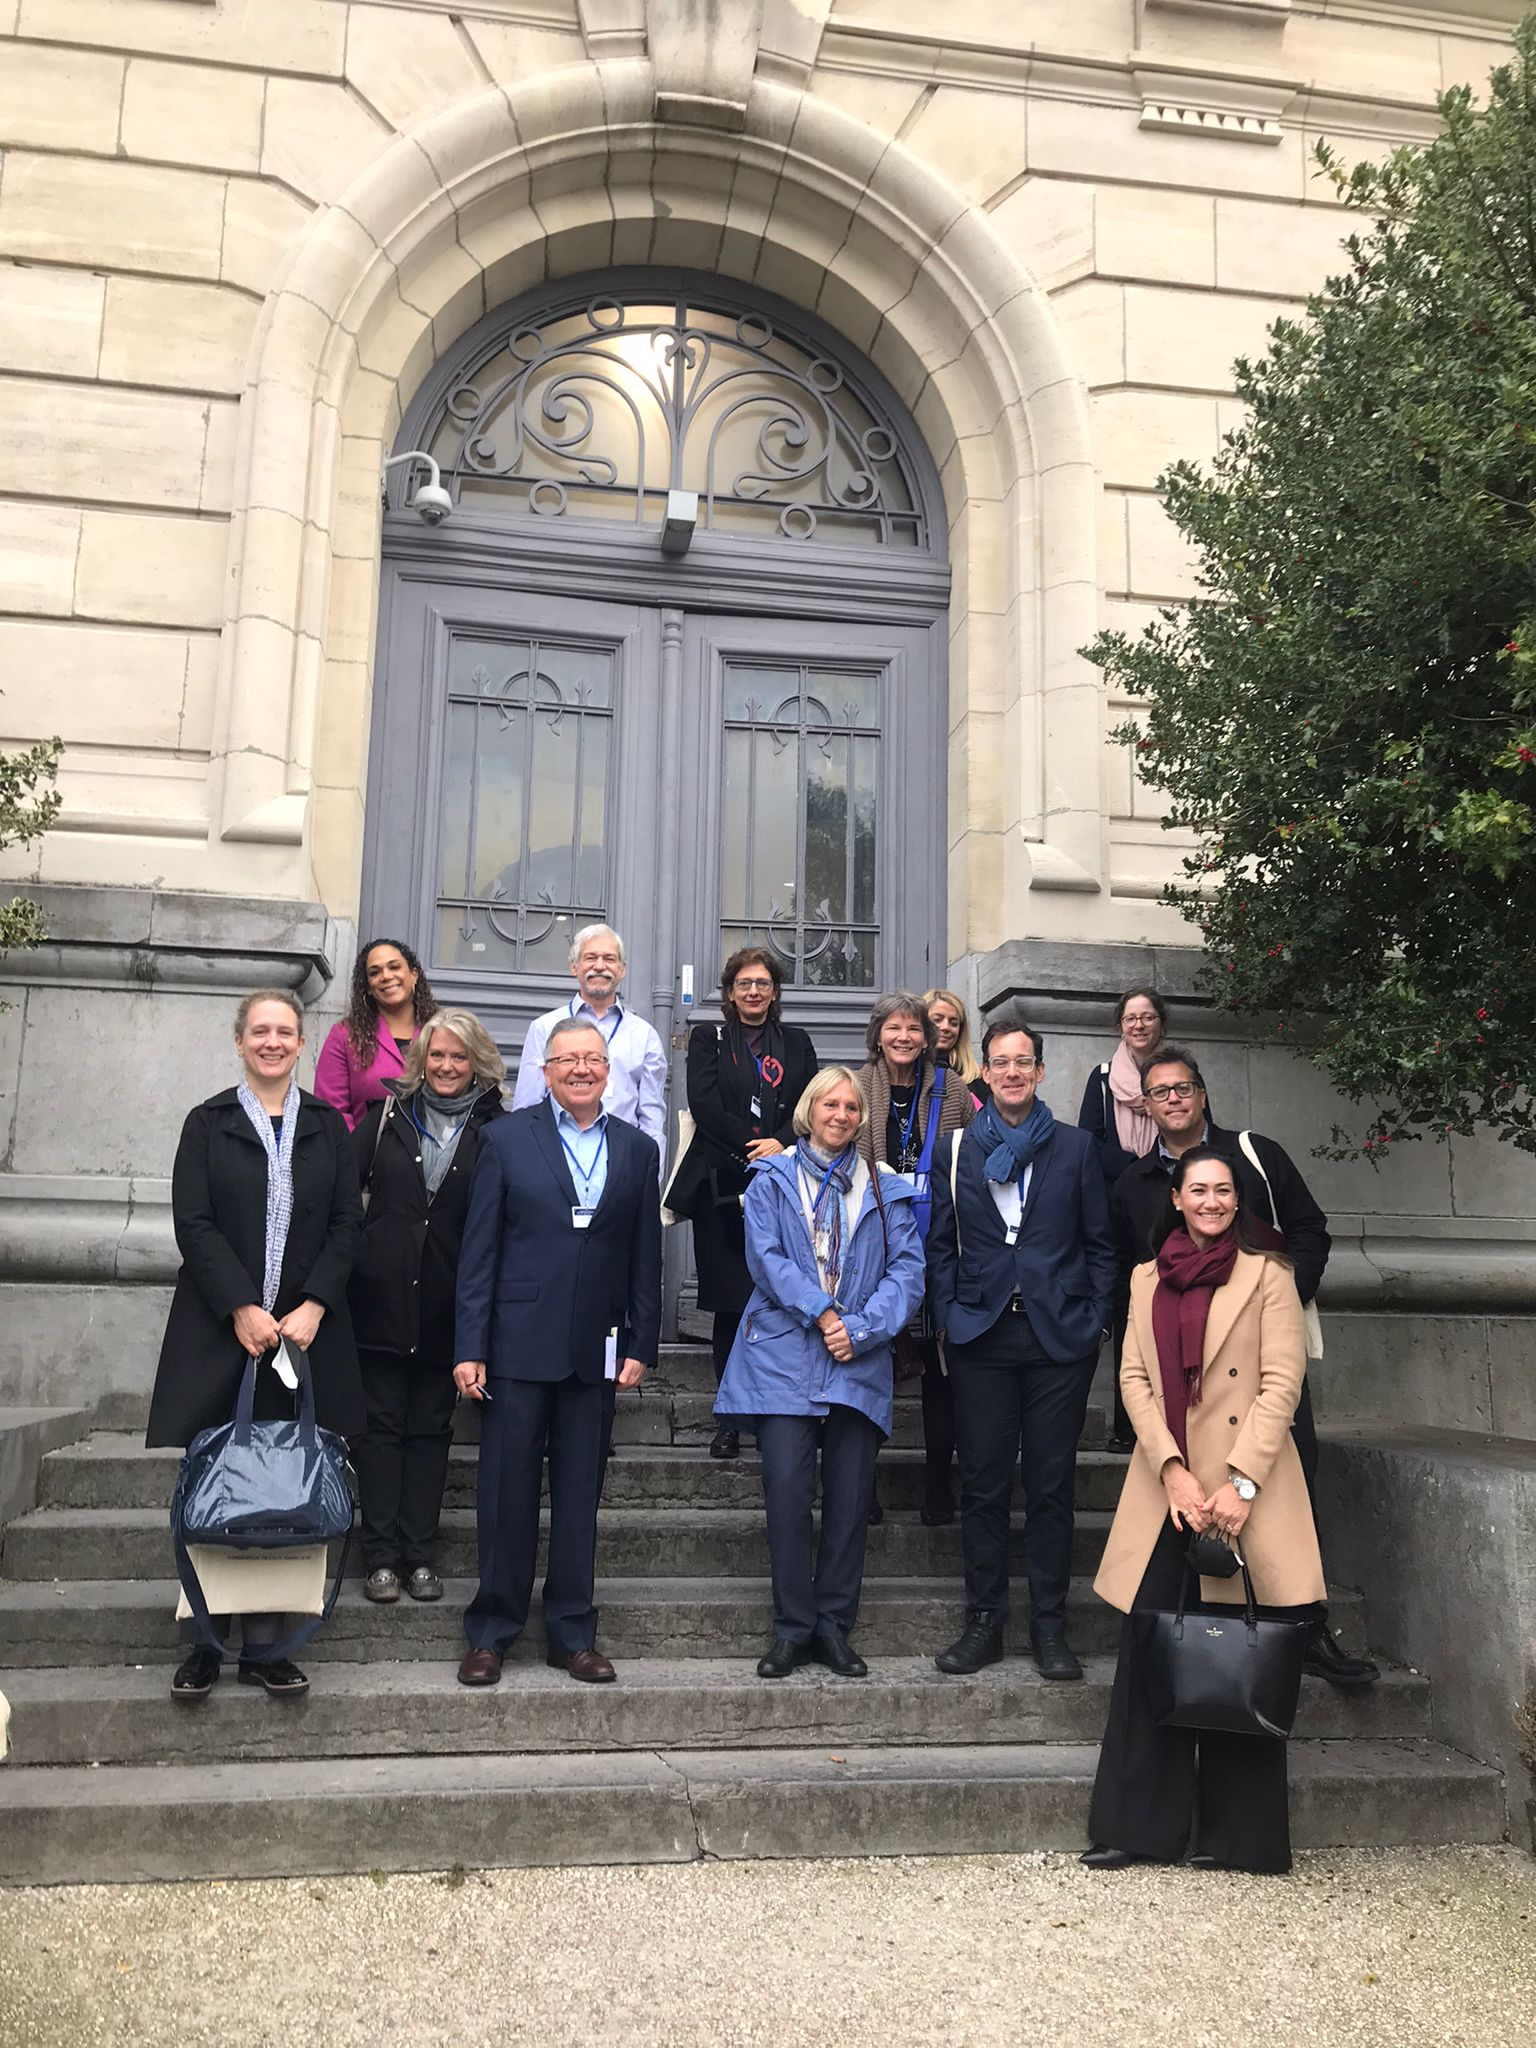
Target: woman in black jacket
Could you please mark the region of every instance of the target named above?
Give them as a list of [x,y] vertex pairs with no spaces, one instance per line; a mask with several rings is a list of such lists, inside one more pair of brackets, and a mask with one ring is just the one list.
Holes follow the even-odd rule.
[[[722,1024],[697,1024],[690,1033],[687,1052],[687,1103],[695,1122],[695,1139],[668,1191],[670,1208],[692,1219],[700,1308],[713,1313],[712,1351],[718,1385],[754,1284],[747,1268],[742,1204],[751,1164],[794,1144],[793,1115],[801,1094],[817,1072],[817,1056],[808,1033],[781,1021],[782,970],[770,950],[745,946],[729,955],[721,974]],[[715,1459],[739,1455],[738,1430],[722,1424],[708,1448]]]
[[[319,1425],[348,1436],[362,1429],[364,1404],[345,1289],[363,1222],[346,1127],[338,1111],[299,1088],[294,1075],[304,1043],[302,1006],[290,990],[264,989],[244,998],[237,1012],[234,1038],[245,1070],[241,1082],[196,1107],[185,1121],[172,1174],[172,1216],[182,1258],[158,1363],[146,1436],[146,1447],[185,1446],[200,1432],[230,1420],[248,1359],[274,1353],[281,1338],[307,1352]],[[309,1682],[293,1663],[261,1653],[277,1635],[277,1616],[246,1615],[238,1679],[281,1695],[302,1694]],[[205,1696],[220,1673],[219,1653],[200,1644],[175,1672],[171,1691],[178,1700]],[[256,1416],[267,1420],[292,1413],[292,1398],[272,1371],[257,1374]]]
[[366,1569],[365,1595],[374,1602],[397,1601],[402,1582],[412,1599],[430,1601],[443,1597],[435,1559],[456,1395],[453,1377],[456,1273],[481,1128],[503,1109],[504,1062],[485,1027],[468,1011],[440,1010],[421,1027],[393,1093],[363,1116],[353,1137],[359,1178],[368,1195],[365,1228],[350,1292],[367,1404],[367,1430],[356,1448]]

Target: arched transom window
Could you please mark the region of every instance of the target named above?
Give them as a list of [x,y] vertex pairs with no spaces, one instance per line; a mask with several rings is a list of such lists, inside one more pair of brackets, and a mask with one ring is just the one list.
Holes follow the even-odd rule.
[[696,491],[700,532],[925,552],[931,547],[922,494],[896,427],[846,365],[778,326],[767,313],[700,290],[670,296],[642,286],[631,292],[553,302],[535,316],[494,321],[446,388],[436,392],[419,444],[434,456],[458,505],[474,513],[508,513],[555,522],[580,516],[659,525],[668,490]]

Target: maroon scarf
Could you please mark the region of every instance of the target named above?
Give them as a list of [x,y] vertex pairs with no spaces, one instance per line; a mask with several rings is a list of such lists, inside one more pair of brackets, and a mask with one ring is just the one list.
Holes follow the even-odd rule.
[[1205,1333],[1214,1290],[1230,1280],[1238,1250],[1235,1235],[1230,1230],[1209,1246],[1197,1247],[1181,1225],[1165,1241],[1157,1257],[1158,1281],[1152,1303],[1153,1326],[1168,1424],[1187,1463],[1186,1412],[1202,1398]]

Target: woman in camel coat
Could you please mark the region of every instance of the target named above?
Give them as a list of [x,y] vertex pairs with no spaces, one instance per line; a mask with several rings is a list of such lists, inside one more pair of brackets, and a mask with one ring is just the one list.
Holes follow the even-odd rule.
[[[1173,1201],[1183,1219],[1156,1260],[1135,1268],[1121,1373],[1122,1391],[1137,1441],[1094,1589],[1120,1611],[1174,1607],[1183,1577],[1189,1532],[1241,1541],[1260,1604],[1274,1618],[1313,1622],[1326,1591],[1307,1490],[1290,1429],[1305,1367],[1302,1313],[1289,1265],[1244,1216],[1236,1176],[1224,1153],[1203,1145],[1183,1155],[1174,1172]],[[1089,1865],[1113,1869],[1138,1860],[1191,1861],[1256,1872],[1290,1869],[1285,1742],[1161,1727],[1151,1718],[1129,1623],[1124,1629],[1091,1813]],[[1200,1604],[1241,1602],[1241,1577],[1200,1580]]]

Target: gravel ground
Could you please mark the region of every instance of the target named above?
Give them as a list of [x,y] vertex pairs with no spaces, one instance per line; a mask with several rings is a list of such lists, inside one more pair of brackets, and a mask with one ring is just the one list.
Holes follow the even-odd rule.
[[0,2041],[8,2048],[86,2048],[91,2044],[288,2048],[315,2040],[330,2048],[468,2048],[477,2043],[624,2043],[627,2048],[946,2044],[991,2048],[1060,2036],[1073,2048],[1226,2048],[1243,2040],[1302,2048],[1531,2048],[1536,2036],[1536,1863],[1510,1850],[1329,1852],[1303,1857],[1289,1880],[1182,1871],[1087,1872],[1063,1856],[789,1863],[766,1862],[0,1892]]

